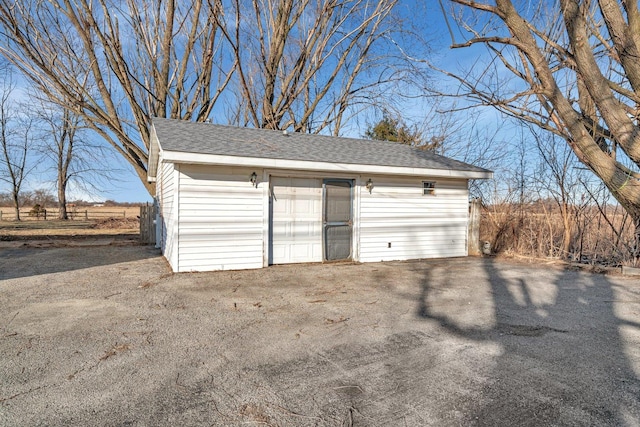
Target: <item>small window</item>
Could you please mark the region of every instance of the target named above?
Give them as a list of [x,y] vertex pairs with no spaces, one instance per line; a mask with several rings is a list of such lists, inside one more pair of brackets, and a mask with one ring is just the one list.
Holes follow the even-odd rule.
[[423,181],[423,195],[435,195],[435,185],[436,183],[432,181]]

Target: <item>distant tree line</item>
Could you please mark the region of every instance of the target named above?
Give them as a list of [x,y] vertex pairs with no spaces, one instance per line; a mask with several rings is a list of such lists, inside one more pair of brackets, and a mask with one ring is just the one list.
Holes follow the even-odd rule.
[[[18,197],[18,202],[20,207],[31,207],[37,204],[43,207],[53,207],[57,205],[57,200],[51,193],[46,190],[39,189],[34,191],[21,191]],[[13,195],[9,192],[0,192],[0,207],[14,207]]]
[[[58,208],[58,201],[54,195],[47,190],[41,189],[31,191],[21,191],[19,197],[19,208],[30,208],[37,205],[47,209],[54,208]],[[128,207],[139,206],[143,204],[139,202],[119,202],[111,200],[101,201],[71,200],[66,205],[69,210],[75,207],[89,207],[98,204],[108,207]],[[0,207],[4,208],[8,207],[13,208],[14,204],[12,194],[8,192],[0,192]]]

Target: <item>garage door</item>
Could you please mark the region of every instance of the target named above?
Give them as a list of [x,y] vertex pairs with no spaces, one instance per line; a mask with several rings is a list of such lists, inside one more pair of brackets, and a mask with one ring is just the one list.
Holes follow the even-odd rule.
[[320,179],[271,177],[270,216],[271,220],[270,229],[270,264],[276,264],[310,262],[322,262],[322,193],[321,182]]

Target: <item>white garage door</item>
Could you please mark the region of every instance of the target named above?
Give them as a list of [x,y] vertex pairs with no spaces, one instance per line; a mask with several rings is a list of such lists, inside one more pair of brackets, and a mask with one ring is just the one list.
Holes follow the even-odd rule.
[[271,177],[271,220],[270,239],[271,243],[270,264],[276,264],[310,262],[322,262],[322,191],[320,179],[300,178],[291,178]]

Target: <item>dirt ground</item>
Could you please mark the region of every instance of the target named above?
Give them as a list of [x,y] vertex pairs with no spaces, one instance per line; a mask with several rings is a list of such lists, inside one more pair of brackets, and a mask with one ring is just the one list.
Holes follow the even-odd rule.
[[69,220],[65,221],[55,220],[40,221],[34,220],[16,222],[12,221],[0,221],[0,249],[19,248],[85,247],[90,246],[122,245],[138,245],[140,241],[140,227],[138,218],[134,217],[126,218],[106,218],[85,221]]
[[487,425],[640,426],[640,284],[638,279],[608,276],[539,265],[478,258],[361,264],[295,265],[248,271],[172,274],[158,251],[148,246],[115,245],[47,248],[0,247],[0,426],[164,426],[189,425],[348,426],[452,426]]
[[96,220],[78,221],[65,221],[55,220],[39,221],[33,220],[16,222],[12,221],[0,221],[0,242],[21,240],[26,241],[30,240],[79,239],[86,237],[94,239],[103,236],[127,236],[131,238],[138,238],[140,229],[139,220],[135,217],[128,218],[105,218]]

